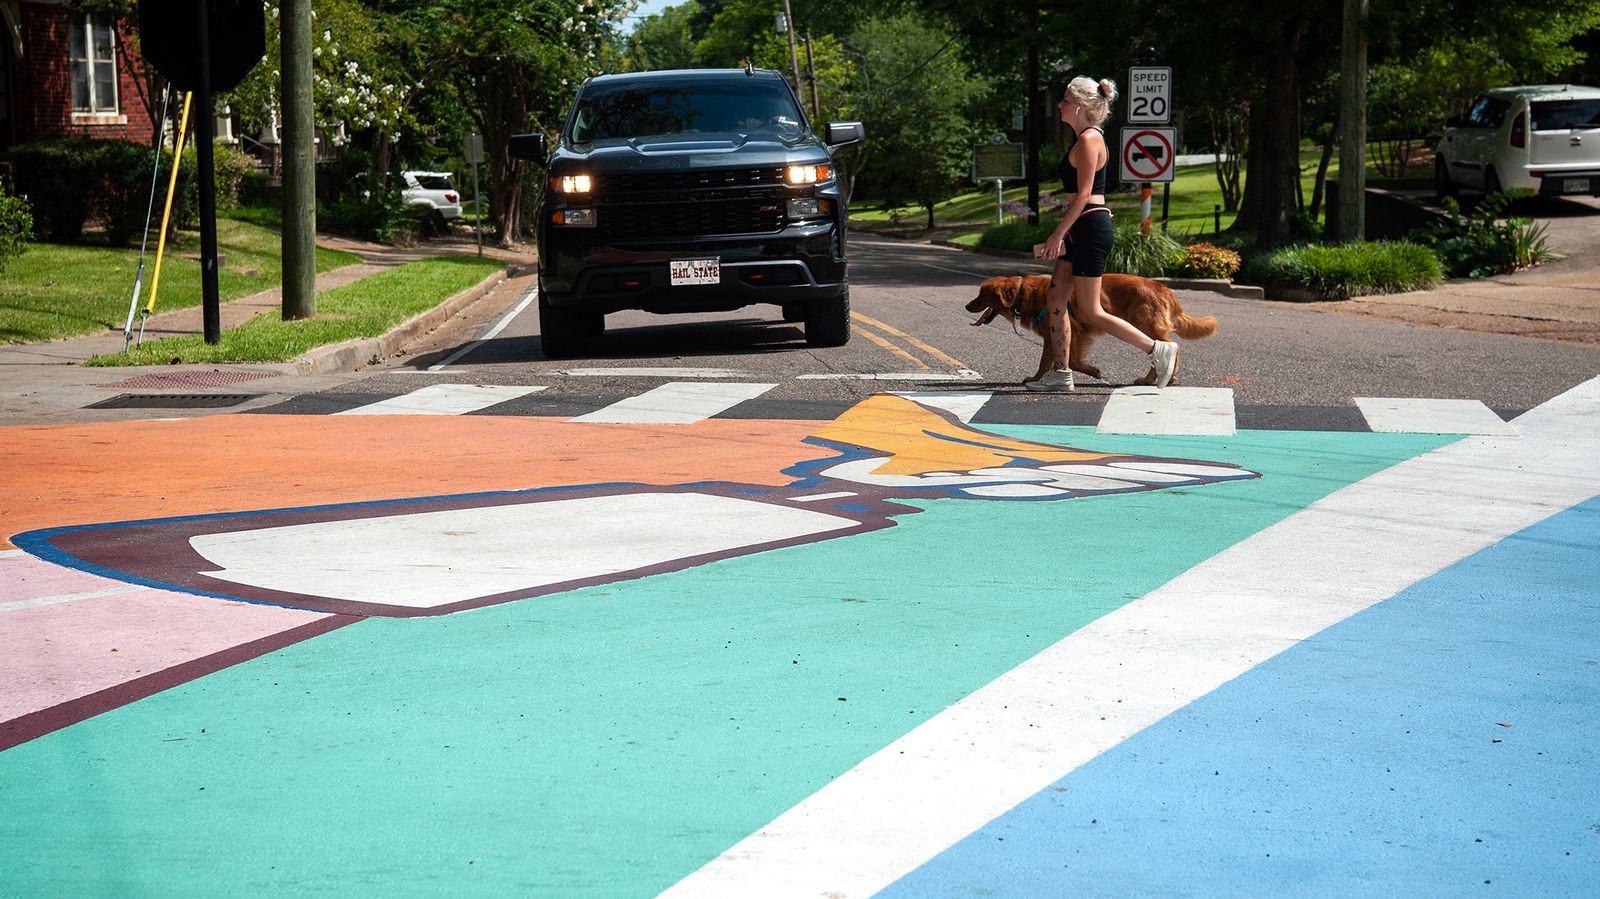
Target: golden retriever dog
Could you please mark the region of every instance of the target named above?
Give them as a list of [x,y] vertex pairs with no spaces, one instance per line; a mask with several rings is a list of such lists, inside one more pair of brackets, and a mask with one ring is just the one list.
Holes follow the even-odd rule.
[[[1215,316],[1193,317],[1185,314],[1175,294],[1163,283],[1139,276],[1107,273],[1102,280],[1102,308],[1128,322],[1135,328],[1155,340],[1168,340],[1172,331],[1189,340],[1200,339],[1216,333],[1218,325]],[[1001,316],[1015,327],[1019,323],[1047,341],[1034,379],[1042,377],[1049,365],[1049,355],[1046,316],[1046,295],[1052,279],[1048,275],[994,276],[980,286],[978,296],[966,305],[966,311],[981,313],[972,324],[979,327]],[[1085,355],[1097,332],[1083,325],[1074,313],[1071,317],[1069,366],[1072,370],[1099,379],[1102,375],[1097,367],[1085,361]],[[1148,385],[1155,382],[1156,373],[1153,367],[1135,384]],[[1178,383],[1175,369],[1171,384]]]

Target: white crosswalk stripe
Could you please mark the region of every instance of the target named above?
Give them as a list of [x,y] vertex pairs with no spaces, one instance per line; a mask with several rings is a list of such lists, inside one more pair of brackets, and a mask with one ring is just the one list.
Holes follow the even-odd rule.
[[1229,436],[1235,433],[1234,395],[1232,389],[1220,388],[1170,387],[1163,389],[1150,387],[1126,387],[1115,390],[1103,410],[1096,433],[1163,435]]
[[580,423],[652,424],[690,424],[718,414],[742,402],[758,397],[778,385],[770,383],[716,382],[670,382],[638,395],[632,396],[593,412],[569,420]]
[[915,401],[924,406],[941,409],[953,413],[962,423],[969,423],[992,397],[993,393],[977,391],[904,391],[895,394]]
[[1479,435],[1488,436],[1514,436],[1519,432],[1480,401],[1459,399],[1375,398],[1356,397],[1354,401],[1360,409],[1370,429],[1376,432]]
[[522,386],[455,384],[434,384],[399,396],[335,413],[342,415],[462,415],[545,390],[545,386]]

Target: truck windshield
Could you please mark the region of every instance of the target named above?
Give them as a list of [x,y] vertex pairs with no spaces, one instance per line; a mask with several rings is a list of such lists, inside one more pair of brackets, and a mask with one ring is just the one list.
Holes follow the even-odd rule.
[[1581,100],[1539,101],[1532,103],[1532,129],[1539,131],[1600,128],[1600,99]]
[[786,139],[800,135],[802,118],[786,85],[776,79],[743,76],[738,79],[675,80],[657,79],[590,86],[579,99],[569,139],[577,143],[629,138],[706,133],[766,133]]

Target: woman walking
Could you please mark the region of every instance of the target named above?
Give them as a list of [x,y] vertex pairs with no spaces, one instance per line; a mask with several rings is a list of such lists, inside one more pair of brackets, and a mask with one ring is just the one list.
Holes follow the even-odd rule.
[[1176,369],[1178,349],[1174,342],[1152,339],[1122,319],[1101,308],[1101,281],[1114,238],[1110,211],[1106,205],[1106,167],[1109,157],[1102,126],[1117,95],[1113,80],[1098,81],[1080,75],[1069,83],[1058,107],[1059,118],[1076,132],[1077,139],[1058,167],[1068,199],[1067,211],[1048,239],[1034,248],[1036,258],[1057,260],[1047,296],[1050,367],[1041,378],[1025,382],[1027,389],[1041,391],[1069,391],[1074,389],[1073,373],[1068,366],[1069,327],[1067,314],[1070,297],[1074,313],[1084,325],[1114,336],[1147,354],[1156,372],[1155,386],[1166,387]]

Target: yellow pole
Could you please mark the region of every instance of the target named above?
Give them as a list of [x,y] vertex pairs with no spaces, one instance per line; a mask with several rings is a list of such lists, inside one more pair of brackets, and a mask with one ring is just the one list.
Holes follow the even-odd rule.
[[169,217],[174,196],[182,148],[184,144],[192,94],[186,92],[180,122],[180,127],[174,145],[174,154],[171,174],[165,202],[152,280],[150,296],[144,311],[147,315],[152,312],[156,302]]

